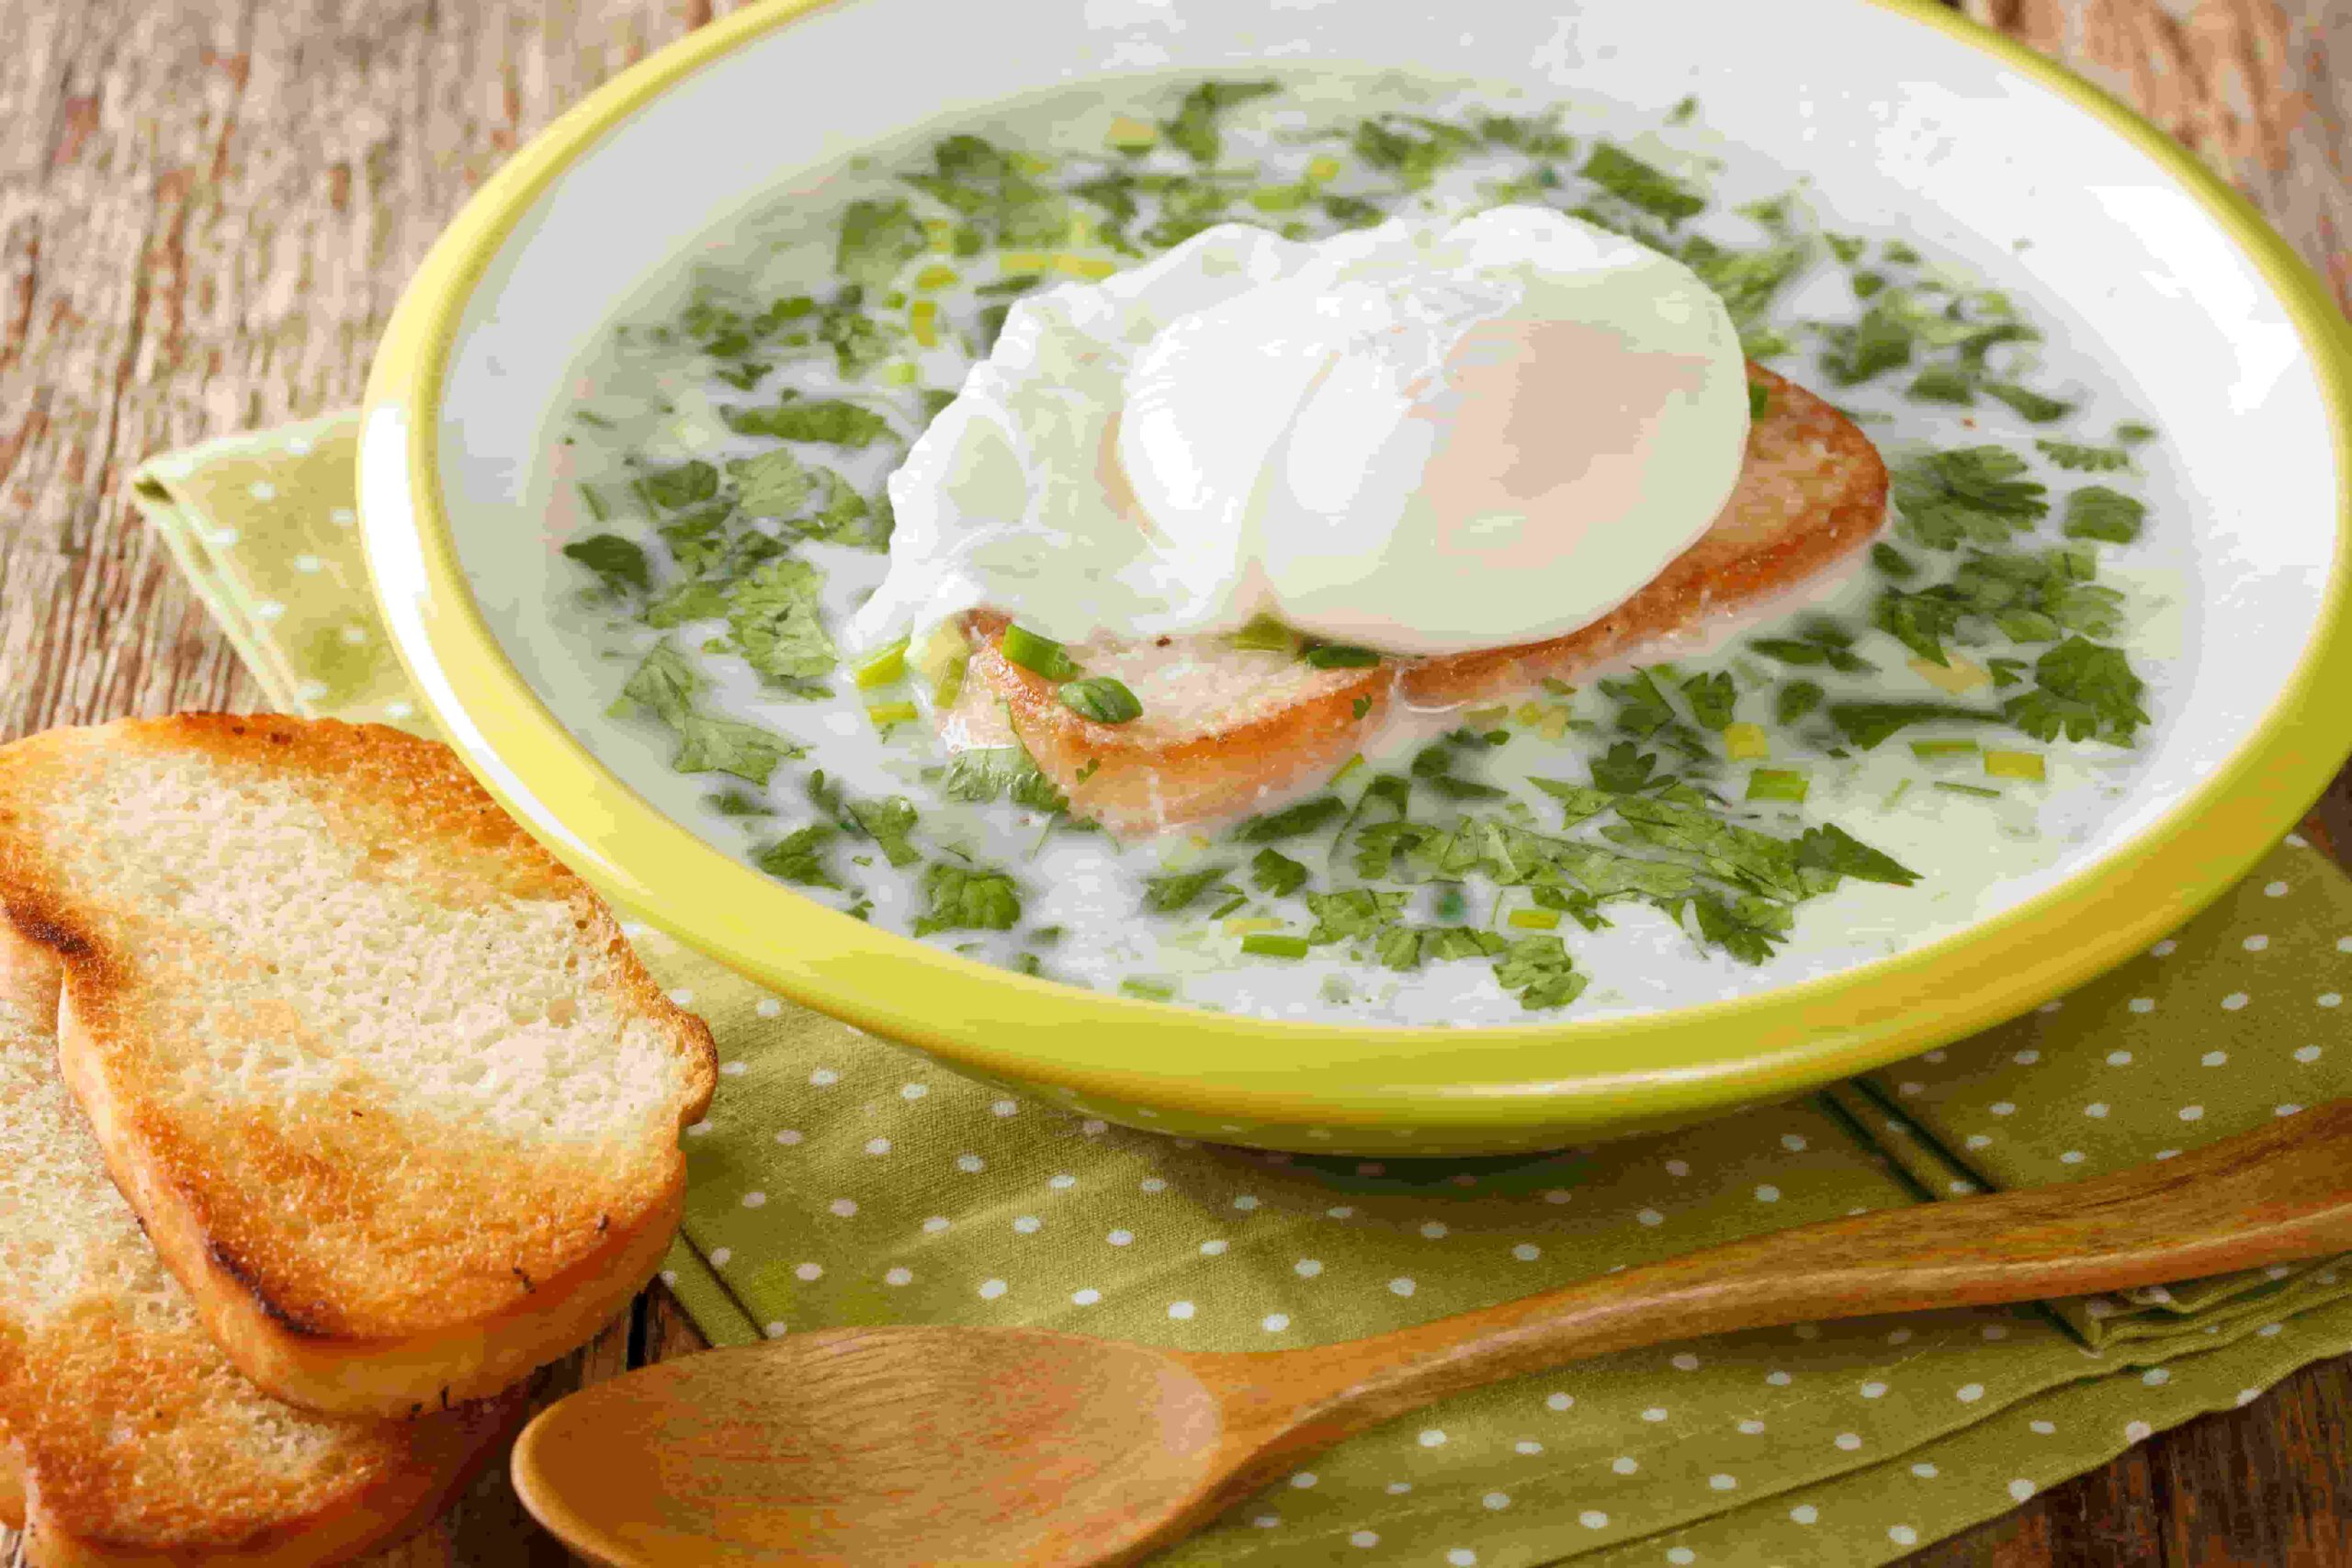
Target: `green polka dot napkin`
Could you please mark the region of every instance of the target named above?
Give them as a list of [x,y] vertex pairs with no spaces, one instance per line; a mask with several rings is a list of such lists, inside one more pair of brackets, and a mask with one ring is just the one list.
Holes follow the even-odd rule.
[[[2061,1180],[2168,1156],[2352,1090],[2352,1044],[2339,1003],[2352,986],[2352,881],[2291,837],[2213,909],[2118,971],[2028,1018],[1815,1097],[1675,1133],[1528,1159],[1391,1163],[1249,1153],[1129,1132],[964,1080],[924,1059],[783,1001],[634,925],[648,963],[718,1033],[723,1077],[708,1120],[688,1132],[692,1180],[685,1233],[664,1274],[708,1337],[724,1344],[847,1322],[1027,1324],[1209,1349],[1291,1347],[1403,1325],[1765,1229],[1993,1188]],[[1614,1356],[1455,1399],[1341,1446],[1166,1556],[1170,1563],[1467,1565],[1717,1563],[1752,1567],[1877,1563],[1994,1515],[2165,1427],[2255,1396],[2296,1366],[2352,1348],[2352,1283],[2325,1263],[2103,1297],[1799,1326]],[[425,728],[375,618],[352,519],[354,420],[346,415],[156,458],[138,474],[137,499],[278,707]]]

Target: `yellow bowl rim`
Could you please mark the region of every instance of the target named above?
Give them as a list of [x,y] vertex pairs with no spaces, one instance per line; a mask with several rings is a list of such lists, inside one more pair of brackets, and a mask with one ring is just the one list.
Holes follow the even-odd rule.
[[[2220,895],[2288,829],[2335,773],[2352,740],[2313,699],[2352,684],[2352,333],[2322,282],[2246,201],[2152,122],[2064,67],[1928,0],[1869,0],[1967,43],[2056,92],[2141,148],[2217,220],[2280,299],[2309,352],[2329,413],[2339,491],[2336,549],[2315,631],[2277,701],[2225,762],[2138,838],[2030,900],[1922,948],[1790,987],[1664,1012],[1458,1030],[1276,1021],[1114,996],[1027,977],[872,928],[794,893],[698,839],[615,777],[539,701],[485,623],[459,566],[437,481],[437,399],[458,321],[494,254],[546,186],[614,126],[702,66],[830,3],[774,0],[707,26],[623,72],[558,118],[486,182],[443,234],[405,291],[388,326],[368,383],[362,451],[362,497],[388,485],[397,516],[363,505],[363,536],[400,656],[451,742],[488,788],[560,858],[626,909],[760,982],[851,1023],[1000,1077],[1192,1115],[1339,1126],[1409,1125],[1434,1134],[1660,1124],[1846,1077],[2020,1014],[2128,958]],[[384,590],[393,564],[410,596]]]

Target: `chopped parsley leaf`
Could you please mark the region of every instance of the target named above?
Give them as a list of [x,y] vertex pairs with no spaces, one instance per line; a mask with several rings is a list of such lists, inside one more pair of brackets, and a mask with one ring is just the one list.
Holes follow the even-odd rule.
[[616,597],[631,593],[645,593],[650,591],[650,568],[642,547],[629,539],[613,534],[594,534],[564,546],[560,553],[595,573],[606,591]]
[[729,621],[733,645],[759,673],[777,680],[808,682],[830,672],[838,661],[838,652],[823,626],[818,610],[820,574],[815,566],[782,556],[762,565],[736,585]]
[[927,867],[921,887],[927,909],[912,924],[917,936],[955,930],[1009,930],[1021,919],[1022,900],[1019,886],[1009,874],[981,867],[966,868],[939,861]]
[[1237,841],[1247,843],[1266,843],[1282,841],[1315,831],[1346,812],[1344,803],[1333,796],[1320,796],[1242,824],[1233,834]]
[[1200,83],[1185,96],[1175,117],[1160,124],[1166,141],[1201,164],[1215,164],[1222,153],[1222,141],[1217,121],[1224,109],[1277,92],[1280,85],[1271,81],[1238,82],[1210,80]]
[[2127,545],[2138,540],[2147,509],[2142,502],[2102,485],[2090,485],[2073,491],[2068,500],[2064,526],[2066,536]]
[[1805,830],[1796,842],[1797,864],[1855,878],[1907,886],[1918,881],[1918,875],[1886,855],[1858,840],[1832,823]]
[[2108,472],[2124,470],[2132,466],[2131,454],[2120,447],[2090,446],[2038,437],[2035,446],[2061,468],[2077,471]]
[[1154,913],[1173,914],[1187,908],[1211,889],[1229,889],[1224,882],[1229,868],[1218,864],[1192,872],[1145,878],[1145,908]]
[[1907,537],[1928,547],[1951,551],[1964,542],[1996,545],[2007,542],[2014,534],[2030,528],[2048,513],[2047,491],[2040,482],[2025,478],[2025,460],[1998,446],[1980,446],[1928,454],[1895,468],[1891,490]]
[[816,821],[754,852],[752,863],[764,872],[787,883],[846,890],[828,863],[827,851],[841,831],[832,822]]
[[1605,141],[1598,142],[1581,171],[1584,176],[1623,202],[1674,224],[1705,210],[1706,199],[1679,180]]
[[1870,750],[1905,727],[1922,723],[1996,723],[1999,715],[1961,705],[1923,702],[1858,702],[1831,704],[1827,715],[1847,740],[1861,750]]
[[1530,935],[1511,942],[1498,956],[1494,967],[1497,981],[1504,990],[1517,995],[1524,1010],[1542,1010],[1564,1007],[1583,992],[1589,981],[1577,969],[1561,939],[1552,935]]
[[2149,716],[2139,705],[2145,687],[2120,649],[2072,636],[2040,657],[2033,668],[2038,689],[2008,699],[2002,711],[2013,725],[2036,739],[2049,742],[2062,734],[2073,740],[2098,739],[2126,745]]
[[888,419],[860,405],[837,399],[806,400],[789,395],[776,405],[762,408],[733,408],[723,411],[727,423],[739,434],[765,435],[786,440],[862,448],[894,434]]
[[1260,851],[1250,863],[1250,879],[1253,886],[1272,897],[1285,897],[1298,890],[1308,879],[1309,874],[1306,866],[1269,847]]

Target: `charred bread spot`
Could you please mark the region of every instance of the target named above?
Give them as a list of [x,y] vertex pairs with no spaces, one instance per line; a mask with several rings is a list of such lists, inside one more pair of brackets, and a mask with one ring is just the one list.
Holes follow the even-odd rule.
[[274,1298],[263,1286],[254,1271],[234,1255],[218,1237],[208,1240],[207,1254],[212,1264],[247,1293],[265,1316],[290,1335],[306,1339],[324,1341],[334,1337],[326,1330]]

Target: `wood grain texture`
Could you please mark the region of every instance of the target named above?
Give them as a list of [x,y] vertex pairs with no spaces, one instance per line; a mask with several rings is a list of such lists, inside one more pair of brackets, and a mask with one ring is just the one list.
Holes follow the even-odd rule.
[[[56,724],[258,702],[258,694],[121,498],[127,471],[143,456],[190,441],[348,403],[358,396],[374,339],[405,276],[483,172],[586,88],[736,0],[0,0],[0,739]],[[2235,179],[2352,303],[2352,185],[2343,165],[2352,117],[2352,7],[2338,0],[1964,0],[1964,9],[2068,62],[2151,113]],[[2352,1362],[2306,1369],[2256,1404],[2160,1436],[2100,1471],[1915,1560],[1915,1568],[2352,1563],[2352,1486],[2342,1434],[2352,1429]],[[384,1558],[384,1564],[560,1562],[493,1477],[428,1540]],[[659,1292],[561,1375],[586,1381],[702,1346],[674,1303]],[[2339,780],[2318,819],[2352,845],[2352,790]]]

